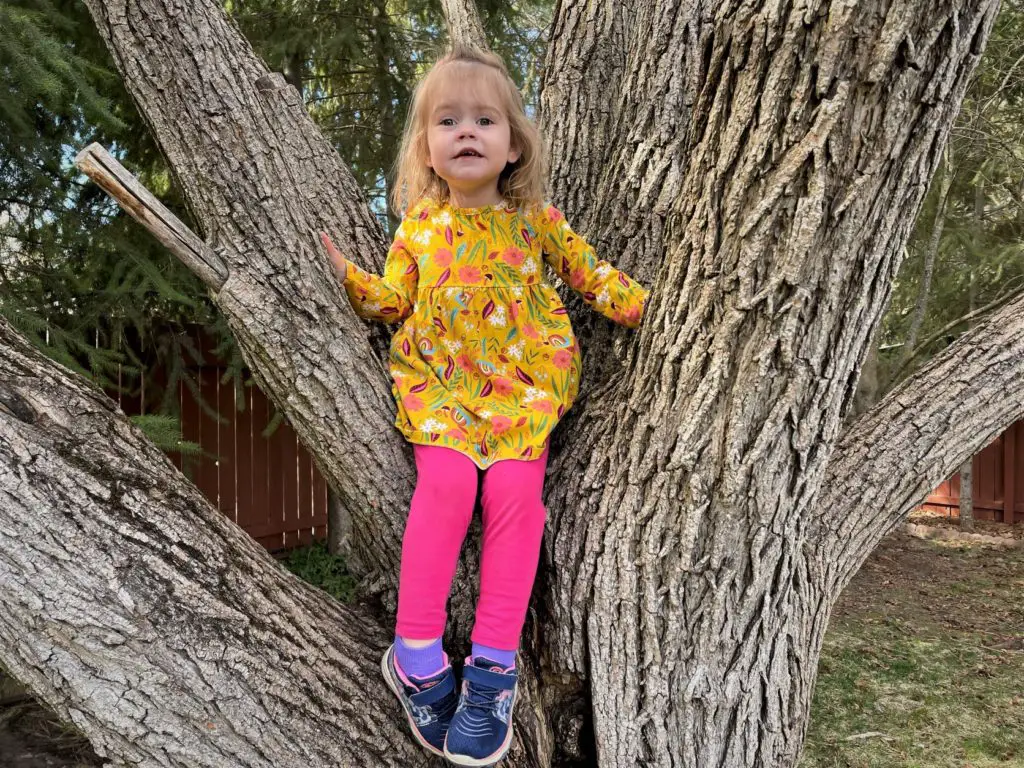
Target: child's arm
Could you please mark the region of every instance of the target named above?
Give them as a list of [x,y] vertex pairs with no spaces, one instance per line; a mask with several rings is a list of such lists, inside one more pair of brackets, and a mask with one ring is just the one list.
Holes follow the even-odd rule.
[[403,239],[404,221],[396,233],[396,237],[389,250],[385,265],[383,278],[362,269],[351,261],[342,256],[328,239],[324,241],[353,308],[356,313],[362,317],[391,323],[401,321],[411,313],[415,299],[418,282],[418,268]]
[[615,322],[634,329],[639,325],[649,291],[603,260],[598,260],[592,247],[571,229],[560,211],[553,206],[548,206],[539,214],[538,227],[545,259],[566,283],[581,295],[587,304]]

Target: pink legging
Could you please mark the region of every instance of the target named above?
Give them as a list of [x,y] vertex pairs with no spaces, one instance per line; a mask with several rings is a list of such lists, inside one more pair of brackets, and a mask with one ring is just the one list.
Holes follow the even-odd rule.
[[[408,639],[430,639],[442,636],[446,621],[446,605],[459,554],[473,512],[478,480],[478,468],[467,456],[445,447],[413,445],[418,476],[403,540],[396,635]],[[548,454],[547,448],[536,460],[501,460],[483,471],[482,487],[483,529],[480,575],[480,595],[471,639],[477,643],[504,650],[517,650],[536,571],[546,512],[541,497]]]

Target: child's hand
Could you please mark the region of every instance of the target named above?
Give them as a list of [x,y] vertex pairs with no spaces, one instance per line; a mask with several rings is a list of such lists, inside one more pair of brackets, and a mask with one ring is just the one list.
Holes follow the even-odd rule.
[[321,231],[320,237],[327,251],[339,281],[344,282],[347,276],[347,260],[335,246],[329,237],[325,232]]

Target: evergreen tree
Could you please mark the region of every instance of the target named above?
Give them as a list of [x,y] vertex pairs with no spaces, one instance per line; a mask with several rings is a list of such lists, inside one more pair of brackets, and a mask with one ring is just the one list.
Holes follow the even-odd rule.
[[[197,327],[217,341],[217,355],[229,365],[226,377],[239,390],[250,382],[231,334],[192,274],[70,165],[75,153],[94,140],[106,147],[186,224],[191,221],[161,154],[128,96],[84,6],[72,0],[20,0],[0,5],[0,65],[5,83],[0,92],[0,312],[50,356],[71,368],[87,374],[108,391],[120,388],[129,396],[140,395],[139,374],[159,366],[167,373],[162,385],[145,387],[145,412],[176,417],[178,388],[184,383],[204,406],[189,366],[199,359],[189,331]],[[280,71],[302,94],[310,112],[349,163],[386,224],[388,178],[396,155],[410,93],[422,63],[436,56],[444,41],[441,8],[433,0],[305,0],[288,4],[276,0],[229,0],[224,4],[272,70]],[[505,56],[528,97],[535,92],[543,33],[553,4],[533,1],[518,8],[492,1],[482,8],[495,49]],[[145,421],[151,436],[167,448],[178,444],[166,432],[174,422]]]
[[[175,416],[178,381],[187,381],[189,342],[182,329],[200,323],[228,338],[223,321],[218,321],[197,280],[158,243],[120,212],[105,194],[71,167],[75,152],[94,140],[110,148],[166,205],[188,220],[159,152],[116,74],[88,13],[80,3],[31,0],[0,5],[0,68],[4,73],[0,123],[0,312],[52,358],[90,377],[108,391],[119,389],[129,396],[138,394],[138,378],[141,371],[162,364],[169,372],[166,388],[147,387],[145,410]],[[141,419],[142,426],[162,447],[189,450],[194,447],[174,439],[176,419]]]

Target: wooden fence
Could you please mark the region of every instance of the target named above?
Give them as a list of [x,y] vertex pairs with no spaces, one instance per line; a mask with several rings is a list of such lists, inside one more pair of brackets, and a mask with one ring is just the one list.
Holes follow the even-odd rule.
[[[204,456],[188,456],[172,453],[169,457],[213,504],[270,551],[294,548],[326,536],[327,516],[327,485],[288,423],[280,423],[268,438],[261,435],[274,414],[270,402],[256,386],[243,387],[244,411],[237,411],[235,386],[219,383],[224,369],[210,359],[207,364],[191,368],[198,380],[200,395],[220,420],[202,409],[190,390],[182,384],[178,393],[184,439],[197,443],[203,448]],[[128,416],[143,413],[142,396],[132,398],[114,396]],[[147,374],[151,383],[161,376],[159,370]]]
[[[245,410],[237,411],[235,386],[219,383],[224,369],[205,351],[206,363],[191,369],[198,380],[200,394],[220,420],[203,410],[190,390],[182,384],[178,393],[184,439],[200,444],[204,456],[171,455],[172,460],[220,510],[271,551],[290,549],[327,535],[327,492],[326,483],[292,429],[284,422],[268,437],[261,435],[271,420],[273,410],[266,396],[255,386],[244,387]],[[1024,475],[1024,420],[1015,424],[974,457],[973,470],[974,510],[976,519],[1024,523]],[[958,517],[960,480],[958,472],[934,490],[922,506]],[[112,394],[128,415],[142,414],[146,382],[144,378],[140,397]],[[158,371],[145,374],[155,382],[162,374]],[[205,340],[196,339],[202,351]]]
[[[1024,494],[1020,491],[1024,482],[1024,421],[1016,423],[974,457],[972,483],[974,515],[976,519],[1006,522],[1024,522]],[[959,517],[960,485],[960,476],[958,472],[934,490],[923,506],[929,509],[943,511],[954,517]]]

